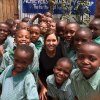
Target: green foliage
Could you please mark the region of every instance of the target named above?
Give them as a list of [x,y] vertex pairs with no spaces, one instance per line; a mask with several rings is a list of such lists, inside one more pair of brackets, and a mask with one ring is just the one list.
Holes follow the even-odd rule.
[[[89,5],[90,1],[89,3],[90,0],[76,0],[77,4],[75,8],[75,13],[74,11],[75,15],[73,18],[72,9],[72,2],[74,1],[75,3],[75,0],[62,0],[62,5],[61,3],[62,9],[63,14],[62,14],[61,18],[64,18],[69,22],[73,19],[77,22],[81,24],[88,24],[90,20],[90,14]],[[56,0],[49,0],[50,8],[50,10],[53,14],[53,8],[55,4]],[[84,16],[86,19],[87,20],[84,20]]]

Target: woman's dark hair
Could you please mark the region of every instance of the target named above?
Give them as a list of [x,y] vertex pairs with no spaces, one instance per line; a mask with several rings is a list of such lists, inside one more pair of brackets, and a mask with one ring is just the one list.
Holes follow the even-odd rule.
[[49,35],[53,34],[57,37],[56,38],[58,42],[58,36],[57,36],[55,31],[51,30],[49,32],[48,30],[44,37],[44,44],[46,40]]

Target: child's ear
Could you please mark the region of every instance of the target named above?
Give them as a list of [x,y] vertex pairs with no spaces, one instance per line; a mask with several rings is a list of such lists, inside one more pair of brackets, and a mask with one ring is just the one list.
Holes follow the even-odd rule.
[[54,74],[55,71],[55,67],[54,65],[53,72]]

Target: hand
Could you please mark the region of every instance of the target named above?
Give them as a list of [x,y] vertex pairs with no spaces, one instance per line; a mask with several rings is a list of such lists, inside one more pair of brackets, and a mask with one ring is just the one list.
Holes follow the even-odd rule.
[[39,96],[40,100],[48,100],[47,97],[47,91],[46,87],[43,86],[40,91],[40,92]]
[[43,18],[45,16],[43,14],[39,13],[36,15],[40,18]]

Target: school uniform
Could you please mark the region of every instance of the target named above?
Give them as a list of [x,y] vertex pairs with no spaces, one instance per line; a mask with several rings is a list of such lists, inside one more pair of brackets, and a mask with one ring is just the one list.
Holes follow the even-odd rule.
[[5,45],[8,47],[6,47],[6,51],[10,49],[8,48],[12,48],[12,50],[15,44],[14,41],[14,37],[10,36],[9,35],[5,41]]
[[15,66],[11,65],[10,66],[9,65],[1,75],[0,78],[0,83],[2,86],[2,91],[0,100],[39,100],[39,96],[38,95],[36,83],[34,78],[30,71],[27,69],[24,71],[20,73],[15,76],[12,75],[12,71],[14,67]]
[[100,36],[99,36],[95,39],[94,40],[95,42],[99,44],[100,44]]
[[38,54],[39,56],[40,54],[40,53],[44,44],[44,40],[43,37],[39,37],[38,39],[34,44],[37,50]]
[[55,98],[58,98],[60,100],[73,100],[73,93],[72,93],[70,85],[71,81],[70,79],[66,80],[62,85],[60,88],[59,87],[58,89],[55,83],[55,78],[53,74],[51,75],[49,75],[46,80],[47,84],[48,94],[48,96]]
[[73,64],[73,69],[76,68],[77,68],[76,60],[77,60],[76,52],[74,47],[70,45],[72,44],[64,40],[61,40],[60,43],[61,49],[62,47],[62,52],[64,57],[69,57],[71,60]]
[[[7,45],[5,41],[2,45],[0,45],[1,46],[2,46],[4,50],[4,54],[7,50],[6,47],[7,49]],[[0,67],[2,62],[3,57],[1,55],[0,57]],[[1,69],[0,71],[1,73]]]
[[84,100],[90,96],[96,94],[94,93],[99,93],[100,95],[100,67],[97,72],[90,78],[89,79],[85,79],[85,78],[79,69],[75,69],[72,71],[71,78],[72,82],[71,80],[71,85],[74,95],[78,97],[78,100]]
[[[5,70],[8,66],[8,65],[12,65],[14,61],[14,52],[15,46],[13,49],[9,49],[3,56],[2,62],[0,68],[1,71]],[[39,67],[39,63],[38,58],[37,51],[33,43],[30,43],[30,46],[33,47],[34,53],[33,61],[31,65],[28,66],[29,70],[34,74],[36,81],[38,81],[38,77]]]

